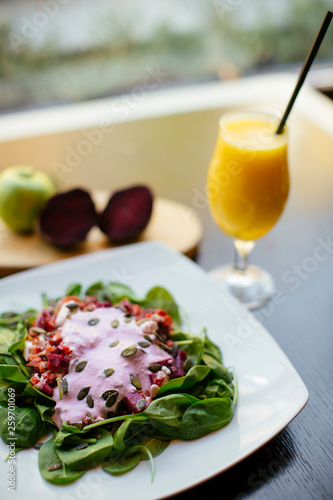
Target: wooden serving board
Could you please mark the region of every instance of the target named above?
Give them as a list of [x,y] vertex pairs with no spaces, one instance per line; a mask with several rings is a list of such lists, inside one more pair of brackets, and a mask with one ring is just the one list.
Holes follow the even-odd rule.
[[[70,249],[62,250],[43,241],[38,234],[26,235],[19,235],[13,232],[0,220],[0,278],[5,276],[28,269],[70,257],[93,252],[117,246],[110,243],[107,237],[96,227],[92,228],[84,242]],[[202,234],[202,228],[201,223],[194,210],[183,204],[163,198],[155,198],[152,216],[146,229],[136,241],[160,241],[165,243],[182,253],[190,257],[195,257]],[[110,193],[102,191],[97,191],[91,194],[98,210],[102,210],[107,203]]]

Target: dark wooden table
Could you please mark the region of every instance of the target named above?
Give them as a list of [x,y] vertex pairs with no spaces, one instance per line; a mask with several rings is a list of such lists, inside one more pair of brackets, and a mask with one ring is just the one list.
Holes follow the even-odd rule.
[[[260,265],[271,272],[283,297],[283,303],[276,305],[271,301],[254,312],[286,354],[300,375],[309,391],[309,401],[299,415],[278,435],[267,444],[237,465],[210,480],[174,497],[180,500],[199,498],[211,498],[227,500],[249,499],[254,500],[326,500],[333,499],[333,348],[333,140],[332,147],[324,153],[331,156],[331,170],[324,168],[320,162],[312,166],[316,173],[304,172],[302,178],[296,175],[286,210],[275,228],[257,243],[251,259],[252,263]],[[201,213],[204,224],[204,238],[196,261],[207,270],[232,260],[233,255],[232,242],[214,225],[208,210]]]

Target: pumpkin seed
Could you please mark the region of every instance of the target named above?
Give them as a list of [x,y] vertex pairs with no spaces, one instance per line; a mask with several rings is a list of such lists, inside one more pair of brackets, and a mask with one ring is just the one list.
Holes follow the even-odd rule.
[[113,320],[111,323],[112,328],[117,328],[119,325],[119,321],[117,320]]
[[124,320],[125,323],[128,323],[132,321],[132,317],[126,317]]
[[71,311],[75,311],[74,310],[78,309],[79,305],[78,303],[68,303],[67,305],[66,303],[66,307]]
[[88,325],[93,326],[94,326],[99,323],[100,319],[99,321],[99,318],[92,318],[88,321]]
[[111,342],[109,345],[110,348],[117,346],[119,344],[119,340],[114,340],[116,341]]
[[162,366],[160,364],[156,363],[153,363],[148,366],[148,370],[152,372],[152,373],[156,373],[161,370]]
[[145,334],[144,336],[145,340],[147,340],[150,344],[152,341],[152,340],[149,335]]
[[193,363],[192,363],[191,359],[187,358],[184,363],[183,367],[186,372],[191,368]]
[[94,402],[93,398],[89,395],[88,395],[86,400],[88,407],[93,408],[94,406]]
[[51,464],[48,466],[48,471],[52,471],[59,470],[61,467],[62,469],[62,464],[58,462]]
[[79,444],[76,447],[77,450],[81,450],[87,448],[89,444],[88,442],[83,442]]
[[120,305],[118,305],[114,307],[116,308],[127,314],[128,312],[126,308]]
[[89,387],[85,387],[80,390],[77,395],[77,399],[79,400],[83,400],[88,394],[90,389],[90,385]]
[[131,383],[136,389],[141,390],[142,390],[142,386],[140,382],[134,375],[130,374],[130,379]]
[[143,348],[146,348],[150,346],[150,342],[146,341],[142,341],[138,342],[138,345]]
[[117,391],[113,391],[113,393],[106,399],[105,406],[109,408],[113,406],[115,403],[119,394]]
[[45,329],[38,327],[33,326],[32,328],[31,326],[31,330],[35,333],[43,335],[47,334],[46,333]]
[[112,368],[108,368],[104,370],[104,373],[106,377],[110,377],[114,372],[115,370]]
[[75,372],[79,372],[83,371],[87,364],[87,361],[85,360],[81,360],[83,361],[79,361],[75,366]]
[[160,348],[169,353],[171,352],[171,348],[168,346],[162,343],[160,343],[159,346]]
[[179,348],[177,343],[175,341],[174,344],[172,346],[171,350],[171,354],[174,358],[175,356],[176,358],[177,354]]
[[153,332],[155,336],[160,342],[164,343],[165,341],[165,340],[161,335],[156,332]]
[[138,400],[136,404],[136,407],[138,410],[140,412],[144,410],[146,406],[146,400],[143,398],[142,398]]
[[63,395],[67,395],[68,393],[68,382],[66,378],[63,378],[62,381],[62,389]]
[[102,395],[101,394],[101,398],[102,398],[106,401],[110,396],[116,394],[117,396],[119,395],[118,391],[112,389],[104,391]]
[[137,348],[134,344],[133,346],[129,346],[129,347],[124,349],[121,353],[121,356],[125,357],[129,357],[133,355],[137,352]]
[[136,324],[139,326],[146,322],[147,321],[149,320],[146,318],[140,318],[136,320]]

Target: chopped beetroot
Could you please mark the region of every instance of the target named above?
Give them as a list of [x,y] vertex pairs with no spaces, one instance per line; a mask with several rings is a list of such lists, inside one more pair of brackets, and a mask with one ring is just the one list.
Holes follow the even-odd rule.
[[153,195],[150,189],[145,186],[135,186],[115,192],[111,197],[104,211],[100,214],[99,225],[100,229],[105,233],[112,242],[120,242],[137,238],[142,231],[146,228],[151,217],[153,205]]
[[40,389],[40,391],[45,393],[47,395],[52,395],[53,391],[53,388],[49,385],[47,381],[43,381],[39,389]]
[[[51,353],[54,354],[63,354],[62,350],[60,347],[61,338],[59,341],[59,345],[57,346],[53,346]],[[50,340],[53,340],[49,338],[48,340],[49,340],[50,343]]]
[[47,367],[51,370],[57,371],[57,368],[60,366],[63,356],[59,354],[48,353],[47,356],[46,354],[49,363]]
[[39,221],[39,229],[42,237],[47,241],[61,247],[67,247],[84,241],[89,231],[97,222],[98,217],[91,197],[89,193],[81,189],[76,189],[58,194],[51,197],[44,206],[40,214]]
[[[135,392],[131,393],[127,393],[123,400],[126,405],[131,412],[134,413],[139,413],[145,409],[148,405],[148,403],[145,399],[140,392]],[[142,400],[142,408],[139,402],[139,404],[138,405],[138,400]]]
[[61,343],[61,339],[59,338],[60,339],[54,338],[49,338],[48,341],[51,346],[57,346]]
[[52,314],[53,310],[49,311],[46,307],[37,315],[34,326],[44,329],[47,333],[55,329],[56,325],[55,320]]
[[183,350],[179,349],[178,350],[176,357],[174,358],[174,362],[173,366],[170,367],[171,373],[171,378],[181,377],[185,375],[184,365],[184,361],[187,359],[187,355]]
[[67,371],[69,366],[69,359],[67,358],[62,354],[47,353],[48,365],[48,369],[56,372],[59,371],[63,371],[61,370]]
[[69,361],[70,363],[69,359],[63,356],[60,364],[60,368],[61,368],[66,371],[67,371],[69,366]]
[[168,357],[168,358],[163,359],[155,362],[157,363],[155,364],[158,364],[162,366],[165,366],[169,368],[173,365],[173,359]]
[[38,368],[40,361],[41,363],[41,358],[39,356],[35,356],[31,359],[30,360],[28,364],[27,362],[27,366],[32,366],[30,367]]
[[127,312],[132,313],[133,306],[131,302],[130,302],[128,298],[125,298],[120,301],[120,302],[115,305],[118,307],[120,307],[126,310]]
[[99,300],[96,304],[97,308],[108,308],[112,306],[112,304],[108,301],[100,302]]
[[165,377],[160,377],[159,372],[155,373],[151,373],[150,375],[151,383],[156,385],[161,386],[163,381],[164,381]]

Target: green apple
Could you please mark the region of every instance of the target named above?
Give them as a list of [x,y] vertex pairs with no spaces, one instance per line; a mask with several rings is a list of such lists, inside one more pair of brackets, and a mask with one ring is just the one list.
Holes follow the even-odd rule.
[[46,200],[54,194],[56,190],[52,181],[48,175],[29,166],[12,166],[0,172],[0,216],[9,227],[14,231],[20,233],[31,233],[34,229],[36,220]]

